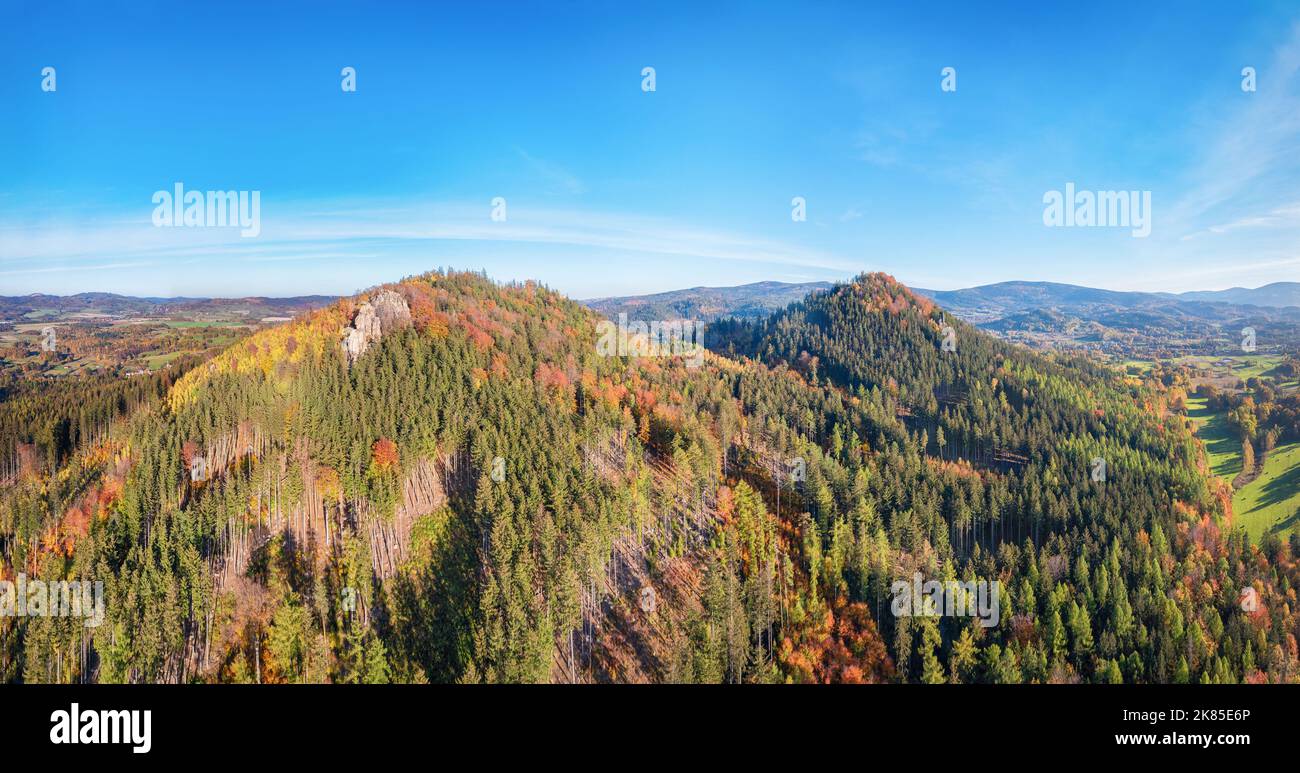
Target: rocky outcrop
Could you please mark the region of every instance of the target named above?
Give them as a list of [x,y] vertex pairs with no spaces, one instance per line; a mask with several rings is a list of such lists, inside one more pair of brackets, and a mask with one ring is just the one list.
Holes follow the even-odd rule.
[[411,315],[408,303],[401,295],[390,290],[383,290],[359,306],[354,316],[351,326],[344,328],[341,344],[350,365],[354,364],[368,349],[384,335],[411,325]]

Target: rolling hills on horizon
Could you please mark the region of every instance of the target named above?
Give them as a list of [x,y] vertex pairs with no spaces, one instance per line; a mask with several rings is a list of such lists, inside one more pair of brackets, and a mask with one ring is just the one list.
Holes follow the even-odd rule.
[[[1129,308],[1160,301],[1225,304],[1233,306],[1300,307],[1300,282],[1276,282],[1256,288],[1233,288],[1215,291],[1192,291],[1183,293],[1116,291],[1046,281],[1008,281],[943,292],[913,286],[911,290],[947,305],[954,313],[1065,306],[1102,303]],[[697,287],[636,296],[608,296],[579,301],[608,316],[624,312],[637,319],[682,317],[710,321],[726,316],[759,317],[802,299],[808,293],[833,287],[833,282],[790,283],[771,280],[735,286]],[[30,294],[18,296],[0,296],[0,314],[11,317],[45,307],[67,312],[149,313],[160,308],[167,311],[248,306],[271,306],[278,310],[314,308],[336,300],[338,295],[311,295],[286,297],[146,297],[96,292],[68,295]]]
[[[1300,282],[1278,282],[1251,289],[1246,288],[1178,293],[1132,291],[1117,291],[1045,281],[1006,281],[956,290],[942,291],[911,286],[912,291],[947,305],[955,313],[975,313],[1027,308],[1076,307],[1091,304],[1104,304],[1127,308],[1150,304],[1166,305],[1171,301],[1187,303],[1189,309],[1203,303],[1233,306],[1300,307]],[[766,281],[730,287],[699,287],[644,295],[603,297],[581,301],[608,316],[623,312],[634,318],[648,319],[650,314],[658,312],[664,319],[670,313],[710,320],[727,316],[754,317],[759,309],[774,310],[813,291],[827,289],[834,284],[829,282],[792,283]]]
[[[912,288],[913,292],[930,298],[957,316],[1005,338],[1044,350],[1063,349],[1095,350],[1118,358],[1226,354],[1238,348],[1243,327],[1255,329],[1267,352],[1300,341],[1300,283],[1277,283],[1250,290],[1230,290],[1180,294],[1114,291],[1050,282],[1012,281],[950,291]],[[622,313],[639,320],[695,318],[710,322],[727,317],[758,319],[787,305],[801,293],[828,289],[827,283],[792,284],[767,282],[728,288],[701,288],[648,295],[585,301],[589,306],[612,318]],[[1290,300],[1290,305],[1271,305]]]
[[[1279,353],[1300,342],[1300,306],[1253,305],[1294,300],[1300,283],[1276,283],[1257,288],[1177,294],[1114,291],[1057,283],[1015,281],[951,291],[912,288],[963,319],[1008,340],[1045,351],[1060,350],[1095,351],[1115,361],[1229,355],[1240,349],[1243,330],[1254,330],[1260,352]],[[275,320],[332,303],[336,298],[321,295],[286,298],[136,298],[104,293],[85,293],[73,296],[32,295],[0,298],[0,330],[26,323],[158,317],[205,322]],[[790,283],[767,281],[732,287],[699,287],[647,295],[591,299],[581,302],[613,320],[625,313],[633,321],[692,319],[709,323],[728,317],[758,320],[803,299],[807,294],[830,289],[830,282]]]
[[334,302],[338,296],[311,295],[290,297],[272,297],[252,296],[237,298],[168,297],[136,297],[111,293],[89,292],[63,296],[37,293],[19,296],[0,296],[0,320],[15,321],[64,315],[84,315],[120,318],[190,313],[195,314],[232,314],[256,319],[265,316],[289,316]]

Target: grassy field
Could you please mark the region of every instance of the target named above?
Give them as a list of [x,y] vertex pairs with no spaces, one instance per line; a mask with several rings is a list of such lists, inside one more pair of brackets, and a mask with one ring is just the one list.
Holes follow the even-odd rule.
[[167,327],[176,328],[193,328],[214,327],[218,328],[233,327],[247,327],[246,323],[241,322],[213,320],[207,321],[202,321],[186,320],[182,321],[172,320],[165,323]]
[[[1220,374],[1236,377],[1244,380],[1269,373],[1275,369],[1283,360],[1282,356],[1271,354],[1252,354],[1241,353],[1216,357],[1204,356],[1187,356],[1175,358],[1173,362],[1207,370]],[[1217,364],[1224,360],[1231,361],[1231,366],[1227,367]]]
[[[1252,377],[1270,374],[1283,362],[1283,356],[1274,354],[1238,353],[1230,355],[1211,356],[1205,355],[1188,355],[1161,361],[1169,364],[1186,366],[1209,372],[1210,376],[1193,379],[1194,383],[1211,382],[1221,387],[1230,385],[1227,380],[1235,384],[1235,379],[1247,380]],[[1155,363],[1149,360],[1128,359],[1118,363],[1121,370],[1131,375],[1147,375],[1153,368]]]
[[[1232,500],[1235,526],[1245,529],[1254,543],[1271,532],[1285,536],[1300,529],[1300,518],[1296,515],[1300,506],[1300,442],[1280,446],[1267,456],[1262,472],[1258,478],[1234,493]],[[1241,443],[1227,426],[1225,415],[1207,410],[1204,398],[1188,398],[1187,403],[1188,415],[1196,423],[1198,436],[1203,440],[1212,473],[1230,482],[1242,471]]]
[[146,366],[152,371],[160,370],[169,363],[190,352],[182,350],[178,351],[163,353],[149,353],[145,355]]
[[1187,403],[1188,415],[1196,423],[1198,436],[1204,441],[1211,470],[1214,475],[1225,478],[1230,481],[1242,471],[1241,442],[1229,428],[1224,413],[1207,410],[1205,398],[1188,398]]
[[1277,448],[1267,456],[1262,474],[1257,479],[1233,494],[1233,507],[1237,524],[1246,529],[1252,541],[1257,541],[1267,533],[1289,534],[1300,526],[1300,443],[1291,443]]

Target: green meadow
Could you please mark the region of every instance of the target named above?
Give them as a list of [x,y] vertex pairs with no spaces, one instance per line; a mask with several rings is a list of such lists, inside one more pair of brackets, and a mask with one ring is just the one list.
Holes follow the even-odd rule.
[[1204,441],[1211,472],[1230,481],[1241,472],[1242,463],[1241,454],[1241,442],[1228,426],[1226,416],[1221,412],[1215,412],[1208,409],[1204,398],[1193,397],[1187,400],[1188,416],[1196,423],[1198,436]]
[[1278,447],[1267,456],[1262,473],[1258,478],[1234,493],[1233,504],[1236,523],[1246,529],[1252,541],[1258,541],[1269,532],[1284,535],[1294,532],[1300,524],[1300,443],[1292,443]]
[[[1297,513],[1300,508],[1300,443],[1290,443],[1278,447],[1267,455],[1262,472],[1258,478],[1234,493],[1232,501],[1235,525],[1246,529],[1251,540],[1257,542],[1267,534],[1274,533],[1285,536],[1297,530],[1300,523]],[[1231,482],[1242,470],[1241,443],[1228,427],[1224,414],[1208,410],[1204,398],[1189,398],[1187,402],[1188,416],[1197,424],[1197,433],[1205,445],[1207,457],[1212,474]]]

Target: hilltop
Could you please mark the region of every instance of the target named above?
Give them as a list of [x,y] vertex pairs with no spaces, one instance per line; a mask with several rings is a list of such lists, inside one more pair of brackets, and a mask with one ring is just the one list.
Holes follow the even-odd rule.
[[[54,400],[25,393],[4,403],[6,438],[16,452],[0,507],[1,572],[56,578],[91,571],[109,578],[108,623],[94,631],[62,618],[0,621],[7,681],[419,682],[646,681],[1232,681],[1282,679],[1296,671],[1283,646],[1295,623],[1293,546],[1276,541],[1258,548],[1229,528],[1231,515],[1185,419],[1166,409],[1171,395],[1084,360],[1043,356],[990,336],[881,273],[819,291],[765,318],[719,323],[705,358],[601,356],[596,346],[599,313],[534,283],[497,284],[477,274],[432,273],[377,287],[267,328],[123,401],[108,393],[92,422],[74,391]],[[998,584],[998,621],[891,615],[891,583],[914,575]],[[1243,586],[1254,586],[1273,623],[1264,627],[1237,604]]]

